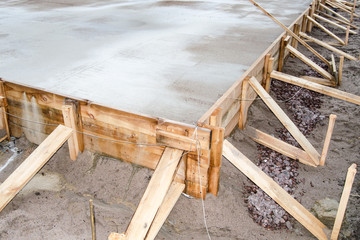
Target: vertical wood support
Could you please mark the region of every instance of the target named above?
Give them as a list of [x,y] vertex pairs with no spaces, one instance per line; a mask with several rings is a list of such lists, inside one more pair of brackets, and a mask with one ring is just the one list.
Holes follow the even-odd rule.
[[[311,7],[308,17],[313,18],[313,16],[315,12],[315,3],[313,3],[312,2]],[[307,21],[307,32],[311,32],[312,30],[312,26],[313,28],[312,22],[310,21]],[[309,20],[309,18],[307,19]]]
[[239,129],[244,129],[246,124],[247,119],[248,107],[249,107],[248,104],[249,99],[247,99],[248,93],[249,84],[248,83],[249,77],[245,77],[242,83],[241,101],[240,106]]
[[0,129],[5,129],[6,131],[6,137],[1,140],[4,140],[6,138],[9,142],[10,140],[10,131],[8,122],[7,109],[7,101],[5,97],[0,96],[0,110],[1,108],[0,117]]
[[82,128],[81,120],[76,110],[76,106],[72,104],[70,105],[63,105],[62,109],[64,121],[65,126],[66,126],[73,129],[74,131],[73,136],[69,139],[68,143],[69,147],[70,157],[72,160],[76,160],[77,156],[78,156],[79,152],[83,151],[84,147]]
[[349,37],[350,30],[350,26],[347,26],[346,34],[344,44],[346,47],[348,45]]
[[[295,24],[294,27],[294,35],[295,33],[298,37],[299,36],[300,30],[300,26],[299,24]],[[292,47],[296,49],[297,49],[298,45],[298,41],[294,38],[293,37],[291,44]]]
[[281,38],[279,54],[278,65],[278,71],[281,72],[282,72],[282,70],[284,62],[285,46],[286,48],[285,41],[286,35],[285,35]]
[[263,74],[262,83],[263,87],[265,87],[266,81],[268,70],[268,65],[269,65],[268,63],[270,58],[270,54],[266,54],[264,60],[264,67]]
[[64,143],[72,134],[73,130],[64,126],[60,125],[34,150],[28,158],[26,158],[20,166],[0,185],[0,213],[3,209],[16,195],[31,179],[46,163],[53,155]]
[[210,117],[209,125],[211,125],[207,127],[212,130],[211,141],[210,155],[209,178],[209,187],[208,191],[215,196],[217,196],[219,188],[219,183],[220,173],[222,158],[222,151],[224,136],[224,128],[221,127],[222,109],[218,107],[213,113]]
[[335,221],[331,235],[331,240],[337,240],[345,213],[347,204],[348,202],[356,172],[357,172],[356,168],[357,166],[356,164],[352,164],[348,169],[347,175],[343,191],[339,205],[339,206],[335,220]]
[[301,32],[305,32],[304,33],[306,32],[307,24],[307,19],[306,15],[303,15],[301,26]]
[[338,84],[340,87],[342,79],[343,68],[344,60],[344,56],[340,56],[339,66],[338,77]]
[[270,75],[273,69],[273,65],[274,59],[275,58],[271,57],[268,62],[268,66],[266,75],[265,90],[268,92],[270,92],[271,79]]
[[336,115],[332,114],[331,114],[329,118],[329,124],[328,128],[324,142],[323,150],[321,155],[320,162],[319,166],[324,166],[325,164],[327,153],[329,148],[330,142],[332,135],[335,123],[336,117]]
[[162,156],[152,176],[147,188],[129,225],[126,232],[126,239],[131,240],[143,240],[145,237],[152,223],[159,208],[164,200],[167,193],[174,177],[175,171],[182,156],[183,151],[166,147]]

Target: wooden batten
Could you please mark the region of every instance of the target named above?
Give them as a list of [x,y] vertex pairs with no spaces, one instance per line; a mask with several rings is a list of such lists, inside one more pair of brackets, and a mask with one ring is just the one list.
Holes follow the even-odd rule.
[[349,26],[354,29],[358,29],[358,27],[357,26],[352,24],[347,21],[344,21],[344,20],[333,16],[321,11],[317,12],[322,15],[328,17],[326,18],[331,19],[338,22],[339,23],[343,24],[347,26]]
[[[321,20],[338,28],[343,29],[341,30],[347,31],[347,27],[345,27],[335,22],[328,19],[317,14],[314,14],[314,17]],[[349,30],[349,33],[353,34],[357,34],[357,32],[352,30]]]
[[266,74],[265,89],[268,92],[270,92],[271,79],[270,74],[272,72],[273,68],[274,59],[275,58],[271,57],[268,62],[268,65]]
[[331,86],[335,87],[336,85],[337,84],[333,84],[335,83],[330,81],[330,80],[322,78],[315,77],[309,76],[301,76],[301,78],[306,80],[312,82],[323,85],[327,86]]
[[[300,30],[300,26],[299,24],[295,24],[294,27],[294,35],[295,33],[298,37],[299,36]],[[298,45],[298,41],[297,40],[293,38],[291,44],[292,47],[296,49],[297,49]]]
[[59,125],[23,162],[0,186],[0,211],[4,210],[3,209],[16,195],[47,162],[53,155],[65,142],[73,134],[73,130],[65,126]]
[[344,61],[344,56],[340,56],[339,65],[338,80],[338,84],[340,87],[342,80],[343,67]]

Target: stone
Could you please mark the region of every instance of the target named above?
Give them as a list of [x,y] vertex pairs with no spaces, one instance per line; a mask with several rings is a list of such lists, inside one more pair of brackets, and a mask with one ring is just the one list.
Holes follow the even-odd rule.
[[333,199],[327,198],[323,199],[315,202],[314,206],[313,206],[312,210],[317,218],[323,223],[330,229],[332,229],[336,216],[339,205],[338,201]]

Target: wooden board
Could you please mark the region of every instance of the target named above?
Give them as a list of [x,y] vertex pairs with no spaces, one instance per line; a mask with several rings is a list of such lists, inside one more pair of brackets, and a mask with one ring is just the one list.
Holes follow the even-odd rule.
[[263,145],[276,151],[286,156],[296,160],[307,165],[313,166],[317,166],[316,165],[305,151],[302,150],[285,142],[274,137],[261,131],[250,126],[247,126],[243,131],[245,135],[246,135],[258,143]]
[[164,200],[156,214],[154,221],[153,221],[149,230],[146,236],[145,240],[151,240],[155,239],[156,236],[160,230],[165,221],[181,195],[185,187],[185,184],[177,183],[173,182],[170,187],[164,199]]
[[176,168],[182,156],[183,151],[176,149],[166,148],[153,175],[133,217],[127,229],[126,234],[126,239],[135,240],[143,240],[145,237],[152,223],[154,218],[166,195],[173,179]]
[[229,142],[225,139],[224,144],[223,156],[227,159],[237,168],[243,173],[252,181],[257,185],[282,207],[296,219],[316,237],[319,239],[328,239],[324,231],[327,227],[323,224],[307,210],[297,201],[289,194],[283,189],[272,179],[268,176],[258,167],[252,162]]
[[265,103],[271,110],[276,116],[284,126],[291,134],[309,155],[313,162],[317,165],[319,164],[320,155],[319,154],[316,150],[291,120],[278,105],[266,91],[262,87],[254,77],[252,77],[249,81],[250,84],[259,95]]
[[341,91],[340,90],[325,86],[315,83],[296,77],[286,74],[275,71],[271,72],[271,77],[288,83],[292,84],[318,92],[327,95],[343,100],[359,105],[360,105],[360,96],[359,96]]
[[53,155],[64,143],[72,134],[73,130],[65,126],[59,125],[31,154],[0,186],[0,210],[1,212],[4,208],[15,196],[31,179],[46,163]]

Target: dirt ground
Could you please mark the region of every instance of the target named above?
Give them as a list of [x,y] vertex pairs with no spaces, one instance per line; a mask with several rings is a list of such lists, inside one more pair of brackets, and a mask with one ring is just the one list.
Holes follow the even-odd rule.
[[[91,239],[89,199],[94,199],[97,239],[106,239],[110,232],[124,232],[144,192],[152,174],[151,170],[132,165],[118,160],[86,152],[82,153],[75,162],[69,160],[68,148],[66,143],[41,170],[22,192],[17,195],[0,214],[0,239],[45,239],[50,238],[77,239]],[[341,195],[348,167],[353,163],[359,164],[360,140],[360,110],[359,106],[322,95],[323,103],[319,111],[326,117],[308,137],[318,151],[321,152],[330,114],[338,115],[325,167],[315,168],[300,164],[299,177],[305,180],[297,187],[295,195],[306,208],[310,209],[316,201],[327,197],[339,200]],[[225,159],[223,159],[220,182],[220,190],[217,198],[208,193],[205,203],[206,217],[211,239],[314,239],[313,235],[297,222],[292,230],[267,230],[255,223],[249,215],[245,201],[244,186],[251,184],[248,179]],[[156,239],[208,239],[204,224],[201,200],[181,196]],[[23,137],[15,140],[15,144],[3,142],[0,153],[0,183],[37,147]],[[345,225],[341,231],[349,239],[359,239],[360,177],[358,173],[354,183],[347,210]],[[276,136],[275,129],[282,126],[261,100],[254,102],[249,111],[248,124]],[[359,63],[345,60],[343,79],[340,89],[360,96],[360,72]],[[255,162],[259,155],[256,144],[236,129],[228,139],[249,158]],[[284,72],[297,76],[303,75],[309,68],[297,59],[290,58],[286,62]],[[355,56],[359,56],[360,35],[352,35],[348,46],[341,49]],[[332,40],[315,27],[311,35],[326,40]],[[329,59],[330,53],[322,48],[315,48]],[[343,32],[328,26],[332,30],[341,37],[345,36]],[[355,19],[357,25],[360,19]],[[308,55],[307,51],[302,51]]]

